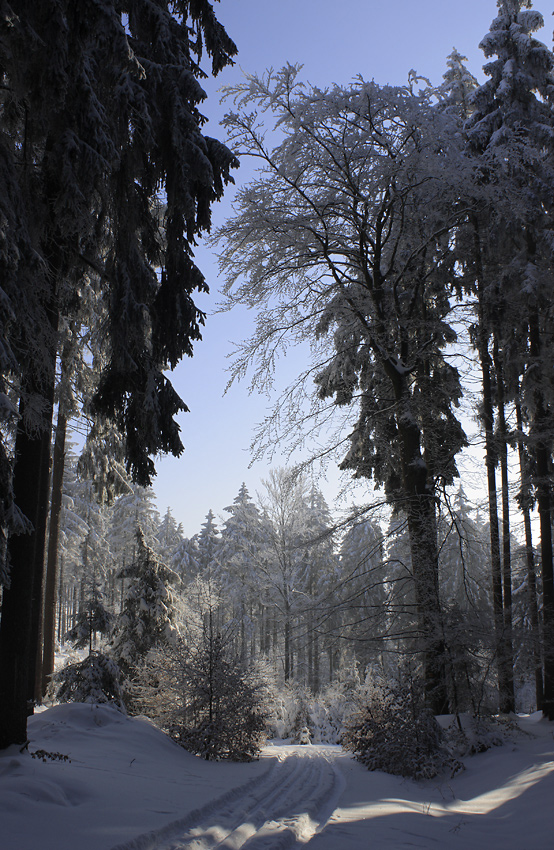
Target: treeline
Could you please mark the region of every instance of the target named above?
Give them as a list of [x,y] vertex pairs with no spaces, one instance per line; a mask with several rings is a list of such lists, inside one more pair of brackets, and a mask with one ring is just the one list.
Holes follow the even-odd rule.
[[[225,649],[246,670],[264,670],[271,681],[316,694],[357,668],[362,679],[369,673],[381,681],[408,681],[419,676],[418,617],[406,518],[354,512],[345,524],[333,518],[318,488],[305,477],[281,469],[271,472],[257,501],[252,500],[244,484],[219,521],[210,510],[200,530],[187,540],[168,509],[161,519],[154,506],[152,491],[132,485],[110,508],[99,506],[89,483],[69,474],[64,498],[60,558],[63,564],[57,606],[58,632],[63,640],[111,654],[121,664],[121,619],[128,625],[130,600],[145,612],[170,595],[172,613],[165,614],[174,637],[168,642],[163,625],[145,626],[142,652],[128,651],[125,672],[139,681],[144,664],[152,672],[151,652],[157,650],[158,665],[177,635],[190,635],[191,625],[201,610],[215,636],[224,637]],[[442,622],[448,654],[448,692],[454,710],[481,714],[496,711],[495,638],[493,626],[488,531],[460,490],[438,522]],[[514,678],[518,709],[531,710],[536,704],[533,657],[537,649],[524,548],[514,539]],[[143,590],[154,583],[144,575],[138,591],[136,565],[140,562],[137,530],[167,574],[156,592]],[[161,681],[163,669],[154,674]],[[132,669],[126,666],[133,655]]]

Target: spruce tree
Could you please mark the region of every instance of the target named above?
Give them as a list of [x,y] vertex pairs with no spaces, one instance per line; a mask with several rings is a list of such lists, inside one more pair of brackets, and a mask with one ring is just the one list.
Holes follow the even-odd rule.
[[[544,709],[549,718],[554,718],[554,578],[551,523],[552,389],[551,363],[552,353],[550,326],[553,308],[551,257],[551,188],[554,178],[552,106],[554,102],[554,55],[532,35],[544,24],[540,12],[532,10],[530,0],[498,0],[498,14],[480,45],[490,61],[483,68],[489,79],[474,92],[474,110],[466,125],[470,153],[476,158],[481,192],[481,208],[486,210],[474,225],[479,242],[477,280],[480,308],[481,360],[493,362],[489,342],[493,338],[503,369],[503,381],[496,376],[496,385],[506,393],[506,400],[520,403],[528,426],[527,447],[532,460],[531,475],[540,520],[545,662]],[[507,570],[495,580],[496,609],[503,595],[503,615],[497,627],[509,635],[510,577]],[[513,707],[513,695],[500,701],[508,708]],[[489,440],[493,416],[489,408]]]
[[[186,408],[164,372],[190,353],[204,317],[191,300],[194,291],[208,288],[192,257],[196,237],[210,228],[210,206],[221,194],[235,160],[225,146],[202,133],[202,54],[208,55],[214,75],[230,62],[237,49],[217,20],[209,0],[178,0],[170,6],[163,0],[134,0],[123,7],[113,0],[100,4],[87,0],[77,4],[69,0],[21,1],[13,8],[3,2],[0,23],[0,64],[2,95],[0,192],[8,239],[1,260],[6,273],[7,296],[3,306],[3,374],[18,375],[19,405],[13,483],[5,474],[6,450],[0,458],[1,498],[7,523],[12,491],[17,509],[33,525],[33,533],[10,538],[11,585],[3,597],[0,636],[0,675],[4,696],[0,708],[0,748],[25,741],[28,700],[32,695],[38,645],[57,340],[61,317],[71,317],[84,275],[95,274],[106,307],[105,363],[95,392],[94,413],[114,421],[123,435],[127,468],[141,485],[148,484],[154,472],[152,456],[165,450],[178,455],[183,449],[174,415]],[[158,212],[162,199],[166,205],[162,229]]]
[[231,506],[224,509],[230,516],[225,520],[222,530],[216,573],[230,603],[230,615],[239,621],[239,655],[243,663],[247,661],[253,638],[254,625],[258,615],[258,606],[260,602],[259,586],[257,580],[257,570],[262,542],[261,521],[259,512],[252,500],[243,482]]
[[167,566],[159,562],[153,550],[146,545],[142,532],[139,527],[136,534],[137,542],[137,552],[134,561],[119,570],[118,577],[126,581],[123,609],[116,621],[111,644],[111,654],[128,680],[132,680],[148,652],[154,647],[168,642],[176,635],[175,622],[176,616],[173,593],[170,586],[176,582],[177,576]]

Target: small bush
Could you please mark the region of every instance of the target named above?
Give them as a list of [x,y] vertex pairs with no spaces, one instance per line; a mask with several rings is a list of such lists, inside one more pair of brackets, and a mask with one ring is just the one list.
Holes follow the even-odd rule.
[[118,665],[109,657],[101,653],[93,651],[83,660],[66,666],[52,676],[52,680],[55,698],[62,703],[75,702],[112,705],[125,713],[121,680],[122,676]]
[[449,754],[442,744],[441,730],[434,717],[424,708],[422,698],[416,686],[396,684],[375,688],[371,696],[371,701],[363,710],[348,721],[342,740],[343,746],[354,753],[356,759],[372,770],[378,770],[415,779],[429,779],[448,769],[453,773],[462,768],[461,764]]
[[187,750],[208,760],[252,761],[258,757],[267,735],[267,717],[264,705],[264,685],[254,671],[247,668],[234,656],[219,634],[212,635],[206,630],[197,645],[187,645],[182,639],[162,650],[155,650],[150,653],[135,685],[135,694],[142,711]]
[[465,713],[448,718],[441,718],[443,742],[451,754],[460,758],[484,752],[490,748],[503,745],[508,730],[499,718],[490,717],[486,719],[474,717]]

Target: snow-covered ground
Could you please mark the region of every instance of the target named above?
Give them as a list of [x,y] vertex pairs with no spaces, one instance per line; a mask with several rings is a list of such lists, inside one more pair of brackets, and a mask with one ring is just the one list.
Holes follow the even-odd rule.
[[504,745],[465,760],[466,770],[452,778],[419,783],[368,771],[335,746],[268,745],[260,762],[249,764],[207,763],[185,752],[144,719],[128,719],[111,708],[74,704],[53,707],[29,720],[30,752],[21,753],[15,746],[0,754],[0,850],[213,850],[273,850],[309,844],[311,850],[399,850],[403,848],[438,848],[445,850],[550,850],[554,847],[554,725],[535,716],[520,719],[521,732]]

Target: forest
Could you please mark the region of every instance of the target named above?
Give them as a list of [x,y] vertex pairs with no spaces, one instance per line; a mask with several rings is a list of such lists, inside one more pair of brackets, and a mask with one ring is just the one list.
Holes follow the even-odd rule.
[[[403,87],[358,79],[322,89],[303,80],[300,65],[249,75],[223,92],[227,109],[219,141],[205,133],[203,80],[233,63],[237,50],[207,0],[87,2],[0,3],[0,377],[0,585],[0,749],[27,741],[27,719],[43,700],[112,702],[131,714],[147,714],[185,747],[207,758],[253,758],[267,729],[283,738],[311,725],[327,740],[338,741],[349,713],[373,699],[435,715],[469,713],[475,717],[538,709],[554,721],[554,565],[552,536],[554,427],[553,318],[554,53],[534,35],[545,22],[529,0],[502,0],[482,44],[486,81],[481,85],[455,49],[439,86],[413,72]],[[271,390],[280,355],[297,345],[306,357],[254,437],[257,456],[275,444],[310,446],[311,458],[297,468],[271,470],[258,495],[241,486],[221,518],[209,511],[201,528],[188,539],[170,509],[160,518],[154,505],[155,458],[184,451],[176,416],[188,408],[171,383],[171,370],[200,343],[205,316],[193,299],[209,287],[194,258],[194,247],[205,238],[220,257],[224,311],[247,306],[256,316],[254,331],[237,349],[230,381],[250,379],[252,392]],[[347,479],[367,483],[368,501],[334,516],[318,487],[318,463],[338,464]],[[478,423],[483,500],[479,511],[469,502],[461,470],[468,416]],[[254,162],[255,178],[238,185],[232,216],[212,229],[212,211],[242,160]],[[66,670],[55,670],[55,653],[73,646]]]

